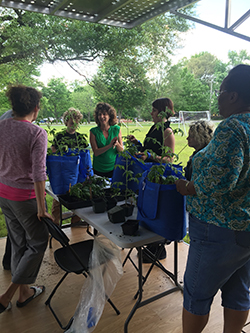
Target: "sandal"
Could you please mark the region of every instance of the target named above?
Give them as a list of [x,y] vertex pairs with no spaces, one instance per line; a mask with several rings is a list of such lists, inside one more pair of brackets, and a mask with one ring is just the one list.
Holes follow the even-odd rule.
[[16,304],[16,306],[20,308],[25,306],[34,299],[44,292],[45,288],[45,286],[33,286],[31,287],[30,288],[30,289],[34,289],[34,291],[35,291],[33,296],[29,297],[26,301],[22,302],[17,301]]
[[3,313],[4,311],[8,311],[12,308],[12,304],[10,301],[7,307],[4,307],[0,302],[0,313]]

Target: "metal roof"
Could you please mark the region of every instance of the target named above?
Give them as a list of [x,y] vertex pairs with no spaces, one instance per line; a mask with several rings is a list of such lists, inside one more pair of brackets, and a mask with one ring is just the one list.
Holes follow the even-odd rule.
[[10,8],[26,10],[45,14],[58,16],[70,19],[74,19],[120,27],[132,28],[158,15],[173,9],[177,10],[197,1],[198,0],[12,0],[1,0],[1,6]]
[[231,0],[225,0],[225,23],[223,27],[198,19],[200,18],[188,16],[178,10],[201,0],[12,0],[0,0],[0,6],[15,9],[20,9],[50,15],[58,16],[69,19],[73,19],[125,28],[132,28],[163,13],[168,12],[207,26],[245,40],[250,42],[250,36],[245,34],[238,34],[235,30],[250,17],[250,3],[248,10],[234,23],[230,25],[231,11]]

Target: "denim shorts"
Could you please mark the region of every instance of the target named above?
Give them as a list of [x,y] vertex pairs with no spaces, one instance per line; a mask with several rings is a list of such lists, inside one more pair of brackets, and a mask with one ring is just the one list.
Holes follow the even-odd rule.
[[250,307],[249,289],[250,285],[250,232],[240,231],[235,231],[204,222],[190,214],[189,221],[190,246],[184,280],[184,308],[189,312],[196,315],[204,315],[208,314],[214,297],[219,289],[221,290],[222,306],[231,309],[241,311],[247,311]]

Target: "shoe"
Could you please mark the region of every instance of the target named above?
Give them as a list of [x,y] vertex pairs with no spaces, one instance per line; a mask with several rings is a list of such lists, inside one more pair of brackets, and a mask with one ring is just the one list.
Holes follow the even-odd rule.
[[[142,252],[142,262],[145,263],[150,263],[154,262],[152,260],[147,253],[145,249],[143,249]],[[151,244],[147,246],[147,250],[148,250],[154,255],[156,254],[159,248],[160,244]],[[164,245],[164,247],[158,259],[159,260],[165,259],[167,256],[166,250]]]
[[12,304],[10,301],[7,307],[4,307],[0,302],[0,313],[3,313],[4,311],[8,311],[12,308]]
[[45,286],[41,286],[37,287],[38,286],[33,286],[31,287],[30,288],[30,289],[34,289],[35,291],[34,295],[28,298],[26,301],[22,302],[17,301],[16,304],[17,307],[21,308],[25,306],[34,299],[44,292],[45,288]]

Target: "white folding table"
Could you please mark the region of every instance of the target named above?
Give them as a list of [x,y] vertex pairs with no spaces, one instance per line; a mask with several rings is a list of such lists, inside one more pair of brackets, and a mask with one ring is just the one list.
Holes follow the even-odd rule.
[[[137,309],[158,299],[178,290],[183,290],[182,286],[178,281],[178,242],[174,241],[174,271],[173,273],[169,271],[156,259],[155,261],[150,267],[146,275],[143,277],[142,270],[142,249],[145,245],[156,242],[165,242],[166,240],[162,237],[140,226],[137,236],[127,236],[123,234],[121,227],[122,223],[112,223],[109,221],[107,212],[98,214],[94,213],[92,207],[83,208],[74,210],[74,213],[85,221],[91,226],[121,248],[129,248],[131,249],[124,262],[125,263],[128,258],[133,264],[138,272],[138,290],[135,296],[136,302],[125,322],[124,327],[124,333],[128,333],[128,325]],[[154,265],[162,269],[172,279],[175,284],[174,287],[145,300],[142,300],[143,290],[143,286]],[[136,266],[130,256],[130,254],[134,247],[138,252],[138,266]],[[137,213],[137,209],[135,209],[133,215],[128,219],[136,219]]]
[[[156,242],[165,242],[166,239],[140,226],[138,231],[137,236],[127,236],[123,234],[121,225],[123,223],[112,223],[109,221],[107,212],[98,214],[94,213],[92,207],[86,207],[88,208],[83,208],[72,210],[74,214],[75,214],[85,221],[91,226],[121,248],[129,248],[130,250],[123,264],[129,259],[134,266],[138,273],[138,290],[134,297],[137,301],[128,316],[124,325],[124,333],[128,333],[128,325],[137,309],[178,290],[183,290],[183,286],[178,282],[178,242],[174,241],[174,271],[173,273],[167,270],[156,258],[148,270],[144,277],[142,273],[142,249],[145,245]],[[154,266],[155,265],[164,271],[173,281],[175,285],[174,287],[145,300],[142,300],[143,290],[143,286]],[[138,266],[134,263],[130,256],[133,248],[136,248],[138,252]],[[47,193],[57,200],[59,199],[57,197],[53,192],[48,181],[45,187]],[[135,208],[133,215],[128,219],[136,219],[137,215],[137,208]]]

